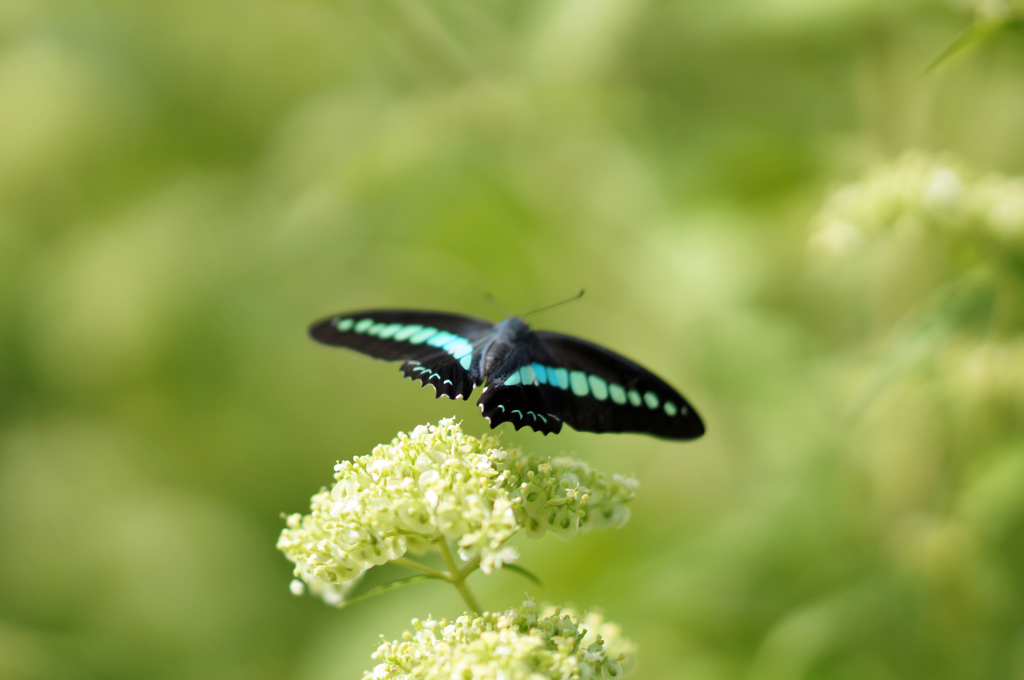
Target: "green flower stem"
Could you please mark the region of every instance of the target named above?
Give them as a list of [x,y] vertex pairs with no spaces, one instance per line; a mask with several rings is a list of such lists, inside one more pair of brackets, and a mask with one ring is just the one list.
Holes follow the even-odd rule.
[[395,563],[410,569],[416,570],[433,577],[447,581],[452,581],[450,573],[441,571],[407,558],[401,557],[391,560]]
[[463,567],[458,573],[459,578],[463,580],[479,567],[481,561],[481,557],[477,556]]
[[465,582],[465,578],[469,573],[465,574],[458,567],[452,554],[445,540],[440,540],[438,545],[442,558],[449,570],[449,576],[448,580],[454,585],[471,611],[477,614],[482,614],[482,609],[475,597],[469,589]]
[[443,580],[453,584],[472,611],[478,614],[482,611],[475,597],[465,583],[465,578],[479,567],[480,559],[479,557],[466,564],[462,569],[458,568],[453,556],[444,539],[436,541],[449,572],[441,571],[404,557],[393,559],[394,563],[423,573],[429,576]]

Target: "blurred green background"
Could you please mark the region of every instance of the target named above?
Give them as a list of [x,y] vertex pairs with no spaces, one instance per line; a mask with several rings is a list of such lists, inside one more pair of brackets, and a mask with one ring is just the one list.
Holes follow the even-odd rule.
[[[1009,179],[998,210],[958,223],[919,210],[897,172],[878,181],[903,198],[886,203],[872,229],[828,215],[834,190],[903,160],[960,167],[946,196],[987,173],[1024,174],[1024,40],[1007,31],[927,72],[928,63],[978,17],[999,16],[1005,5],[927,0],[436,0],[1,0],[0,5],[0,678],[39,678],[359,678],[380,633],[395,638],[412,618],[462,612],[455,590],[430,582],[337,611],[289,593],[290,565],[274,548],[284,512],[304,511],[338,459],[362,453],[415,425],[455,414],[477,436],[487,427],[473,402],[435,401],[391,366],[307,340],[307,323],[331,313],[378,306],[440,309],[499,319],[484,294],[521,313],[588,289],[584,300],[535,316],[532,324],[595,340],[646,364],[682,391],[704,415],[709,434],[688,445],[629,435],[503,433],[503,442],[546,454],[573,453],[610,473],[634,473],[642,483],[629,526],[565,541],[518,541],[524,565],[545,579],[540,589],[507,572],[470,581],[487,609],[505,608],[524,596],[601,608],[641,645],[638,678],[751,679],[1024,678],[1024,248],[986,221],[1024,208]],[[853,210],[874,205],[855,192]]]

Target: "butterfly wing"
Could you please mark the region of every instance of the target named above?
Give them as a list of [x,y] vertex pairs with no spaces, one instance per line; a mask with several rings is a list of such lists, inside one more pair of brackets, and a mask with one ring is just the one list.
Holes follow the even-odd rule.
[[705,430],[701,419],[688,402],[670,385],[640,365],[598,345],[573,337],[551,332],[538,331],[496,371],[479,402],[484,413],[493,426],[501,422],[512,422],[518,428],[526,424],[542,432],[559,431],[544,423],[536,423],[539,415],[556,416],[559,420],[580,431],[644,433],[668,439],[692,439],[701,436]]
[[[560,390],[551,388],[546,381],[547,372],[544,367],[552,364],[552,358],[529,335],[527,340],[520,342],[491,374],[478,402],[484,416],[493,428],[504,422],[511,422],[517,430],[526,426],[544,434],[560,432],[563,423],[564,397]],[[545,379],[542,384],[537,378],[539,373]]]
[[481,343],[493,329],[493,324],[485,320],[447,313],[399,310],[368,310],[332,316],[314,323],[308,330],[312,338],[325,344],[347,347],[382,360],[403,362],[401,370],[405,376],[434,386],[438,396],[467,399],[480,380],[473,358]]

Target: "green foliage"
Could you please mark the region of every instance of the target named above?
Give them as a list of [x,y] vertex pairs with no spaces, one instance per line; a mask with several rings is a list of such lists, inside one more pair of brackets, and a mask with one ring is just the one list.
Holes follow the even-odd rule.
[[[338,611],[286,592],[291,566],[270,548],[281,529],[280,510],[302,508],[330,465],[365,453],[394,432],[454,414],[474,436],[487,428],[474,403],[431,401],[390,366],[311,344],[302,332],[310,321],[341,310],[400,305],[494,316],[484,292],[516,311],[538,308],[587,287],[584,300],[530,318],[534,325],[592,338],[657,370],[694,402],[709,426],[707,437],[686,446],[633,436],[504,432],[502,442],[544,455],[578,452],[594,467],[640,479],[628,531],[589,532],[572,541],[512,539],[523,563],[544,577],[539,598],[600,605],[642,645],[638,677],[982,679],[1024,676],[1024,431],[1024,284],[1012,209],[976,210],[988,187],[1014,188],[1024,174],[1024,45],[1012,30],[925,69],[972,22],[1019,15],[1014,3],[876,2],[561,0],[548,1],[186,0],[152,2],[4,0],[0,10],[0,677],[204,678],[359,677],[380,633],[396,640],[401,622],[428,612],[451,619],[465,609],[450,587],[430,581]],[[469,577],[486,610],[501,611],[521,597],[521,577]],[[873,187],[885,208],[837,199]]]

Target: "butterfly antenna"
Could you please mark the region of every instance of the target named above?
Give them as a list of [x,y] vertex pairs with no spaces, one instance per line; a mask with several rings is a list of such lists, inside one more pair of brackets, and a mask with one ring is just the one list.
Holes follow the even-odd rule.
[[524,318],[536,313],[542,312],[579,299],[584,295],[586,289],[581,289],[581,291],[576,295],[570,298],[545,307],[532,311],[522,317]]
[[497,302],[495,298],[490,292],[485,294],[485,301],[495,307],[499,310],[503,312],[508,316],[515,316],[515,314],[505,308]]

